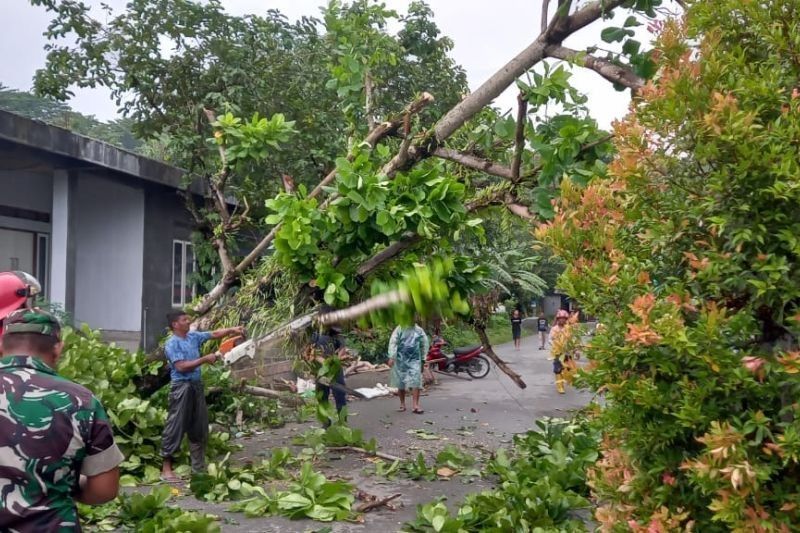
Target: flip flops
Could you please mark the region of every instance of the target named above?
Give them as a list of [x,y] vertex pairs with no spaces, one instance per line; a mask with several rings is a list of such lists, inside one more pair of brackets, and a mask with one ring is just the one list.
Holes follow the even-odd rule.
[[178,477],[174,476],[170,477],[161,475],[163,476],[159,476],[160,481],[165,483],[172,484],[179,484],[183,482],[183,480]]
[[424,412],[424,410],[417,408],[418,409],[414,409],[411,411],[415,414],[423,414]]

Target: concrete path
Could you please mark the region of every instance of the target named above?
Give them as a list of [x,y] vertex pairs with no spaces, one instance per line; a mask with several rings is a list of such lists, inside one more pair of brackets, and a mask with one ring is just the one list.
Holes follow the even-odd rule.
[[[520,389],[492,364],[491,372],[483,379],[467,381],[437,374],[438,385],[430,388],[421,401],[425,414],[396,413],[399,403],[396,397],[353,402],[350,406],[351,426],[362,429],[366,439],[375,437],[381,451],[402,457],[412,458],[422,451],[430,463],[441,448],[450,443],[472,453],[481,461],[497,448],[510,446],[512,436],[532,428],[536,419],[545,416],[568,416],[569,412],[586,404],[592,396],[569,387],[565,395],[558,395],[553,383],[552,365],[547,352],[538,350],[538,340],[534,336],[523,338],[521,351],[515,351],[512,343],[495,347],[496,352],[519,373],[527,384],[527,389]],[[372,464],[360,455],[335,455],[315,466],[327,476],[344,478],[366,492],[382,496],[401,493],[398,510],[373,511],[366,515],[364,524],[330,523],[331,531],[340,532],[398,531],[403,523],[414,518],[417,505],[442,496],[447,498],[448,505],[456,506],[465,494],[492,486],[489,480],[466,480],[457,476],[448,481],[416,482],[401,477],[390,481],[371,475]],[[193,509],[202,509],[224,517],[223,532],[301,532],[321,530],[326,525],[308,520],[294,521],[273,517],[253,519],[225,512],[227,505],[213,505],[182,497],[181,507]],[[314,423],[292,424],[257,437],[243,440],[244,448],[236,457],[258,461],[270,448],[289,445],[292,437],[315,425]],[[422,430],[439,438],[435,440],[420,440],[412,430]]]

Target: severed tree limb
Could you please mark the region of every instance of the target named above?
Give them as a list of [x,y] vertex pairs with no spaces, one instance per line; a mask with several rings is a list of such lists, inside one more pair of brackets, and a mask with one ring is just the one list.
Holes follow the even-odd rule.
[[400,497],[402,494],[399,493],[382,499],[369,502],[365,502],[358,505],[353,508],[355,512],[360,513],[364,513],[376,508],[382,507],[386,505],[393,500]]
[[357,274],[362,277],[366,277],[387,261],[396,257],[408,249],[421,241],[422,237],[415,233],[407,232],[399,240],[394,242],[359,265],[357,270]]
[[521,160],[525,144],[524,132],[527,119],[527,109],[528,103],[523,94],[521,92],[518,96],[518,108],[516,129],[515,136],[515,149],[511,169],[511,178],[514,183],[519,182],[520,172]]
[[509,367],[506,362],[501,359],[494,351],[484,328],[476,325],[474,328],[480,339],[484,349],[483,353],[485,354],[494,361],[498,368],[511,378],[517,386],[523,389],[527,387],[526,383],[522,380],[521,376]]
[[633,90],[639,89],[645,85],[645,80],[637,75],[630,69],[584,52],[575,50],[559,45],[550,45],[545,49],[546,56],[564,60],[588,69],[593,70],[609,81],[629,88]]
[[512,169],[503,165],[466,153],[454,149],[443,147],[438,147],[430,153],[436,157],[449,160],[460,164],[468,168],[503,178],[512,179]]
[[332,451],[350,451],[376,457],[390,461],[402,461],[402,458],[381,452],[377,451],[372,452],[367,450],[363,448],[352,446],[340,446],[338,447],[328,447],[327,450]]
[[560,43],[568,36],[600,18],[604,13],[608,13],[623,4],[626,0],[594,0],[567,17],[556,17],[544,32],[526,48],[500,69],[478,88],[450,110],[437,123],[434,128],[434,144],[438,145],[448,138],[466,122],[497,97],[519,77],[546,57],[545,49],[548,45]]
[[322,325],[327,325],[351,321],[377,310],[384,309],[393,305],[410,301],[410,296],[407,291],[396,290],[377,295],[369,298],[353,306],[321,315],[317,315],[316,322]]

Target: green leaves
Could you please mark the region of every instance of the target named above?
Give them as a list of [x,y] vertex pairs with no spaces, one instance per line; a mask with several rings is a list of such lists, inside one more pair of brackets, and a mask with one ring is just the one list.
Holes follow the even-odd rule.
[[[598,434],[584,418],[571,421],[552,419],[537,420],[538,429],[515,437],[513,456],[500,449],[486,470],[498,475],[498,488],[467,496],[454,517],[441,501],[418,506],[416,520],[405,525],[405,530],[417,532],[444,531],[452,532],[483,531],[517,531],[521,527],[534,531],[538,528],[550,530],[586,531],[585,524],[569,515],[571,510],[586,507],[590,504],[583,496],[589,491],[585,484],[587,468],[597,459]],[[470,459],[458,451],[446,448],[439,455],[437,462],[464,466]],[[422,473],[425,460],[418,457],[414,468]]]
[[635,32],[633,30],[627,29],[627,24],[626,27],[621,28],[619,27],[608,27],[604,28],[601,32],[601,38],[604,42],[611,43],[616,42],[620,42],[627,37],[631,37],[635,35]]
[[154,488],[147,494],[134,493],[121,495],[111,503],[98,506],[89,506],[78,504],[79,511],[83,525],[90,525],[101,531],[131,531],[151,533],[158,533],[170,531],[193,533],[216,533],[220,531],[217,517],[190,511],[167,505],[172,496],[170,487],[161,485]]
[[215,128],[214,141],[225,148],[228,165],[236,165],[239,161],[258,162],[265,160],[270,154],[270,147],[274,150],[280,149],[280,145],[288,141],[292,133],[295,133],[293,121],[286,121],[284,115],[280,113],[273,115],[271,119],[261,118],[256,112],[249,121],[243,121],[229,112],[217,118],[211,125]]
[[324,475],[313,470],[311,463],[305,462],[302,467],[296,480],[290,484],[288,490],[277,491],[269,495],[262,493],[254,498],[236,504],[230,509],[243,512],[248,516],[261,516],[271,514],[280,515],[292,519],[309,518],[320,521],[342,520],[349,517],[354,499],[352,493],[353,487],[347,483],[327,480]]

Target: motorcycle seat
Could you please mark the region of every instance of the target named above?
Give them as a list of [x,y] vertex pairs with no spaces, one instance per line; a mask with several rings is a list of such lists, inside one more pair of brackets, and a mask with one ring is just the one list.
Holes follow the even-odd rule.
[[458,348],[454,348],[453,353],[456,355],[461,355],[469,353],[479,349],[482,345],[474,345],[465,347]]

